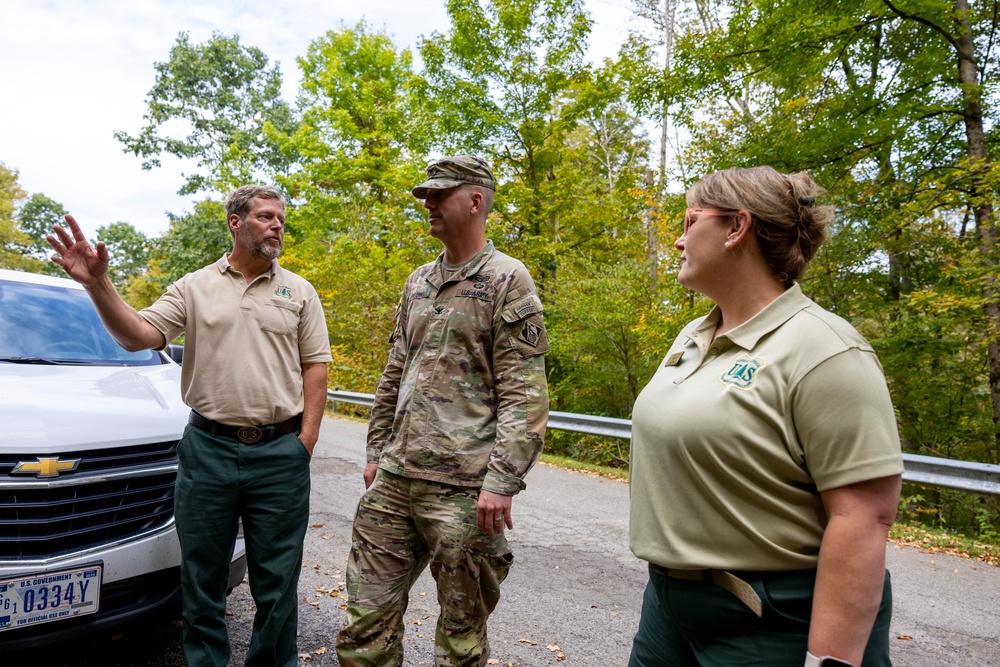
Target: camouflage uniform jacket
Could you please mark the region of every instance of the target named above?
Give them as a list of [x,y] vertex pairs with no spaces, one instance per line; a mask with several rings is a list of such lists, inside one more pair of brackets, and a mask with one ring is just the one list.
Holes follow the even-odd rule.
[[396,316],[387,365],[376,393],[367,440],[367,461],[398,475],[513,495],[525,487],[523,477],[540,456],[548,414],[548,394],[543,355],[549,347],[542,317],[542,305],[524,264],[496,250],[491,242],[450,279],[444,279],[443,255],[413,272],[406,281]]

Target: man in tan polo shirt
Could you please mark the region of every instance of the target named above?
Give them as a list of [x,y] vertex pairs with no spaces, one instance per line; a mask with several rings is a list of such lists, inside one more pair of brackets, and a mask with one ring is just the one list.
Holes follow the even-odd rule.
[[309,509],[309,461],[317,440],[327,392],[326,364],[331,360],[327,327],[318,295],[309,282],[277,265],[284,234],[284,196],[276,188],[248,185],[231,192],[225,204],[234,247],[216,262],[179,279],[151,306],[138,313],[121,299],[107,275],[109,256],[104,242],[91,247],[73,217],[66,215],[68,231],[57,225],[47,239],[57,254],[51,259],[87,289],[108,331],[125,350],[158,349],[185,333],[185,357],[182,372],[182,395],[193,411],[178,447],[179,466],[175,498],[175,515],[182,556],[183,643],[189,667],[227,666],[230,652],[225,615],[225,598],[229,561],[237,535],[238,519],[242,519],[246,543],[250,588],[257,607],[246,666],[293,667],[297,664],[297,586]]

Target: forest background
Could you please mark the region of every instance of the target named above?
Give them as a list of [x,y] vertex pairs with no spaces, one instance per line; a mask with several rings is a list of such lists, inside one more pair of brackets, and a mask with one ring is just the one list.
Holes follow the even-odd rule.
[[[405,276],[441,251],[427,231],[425,210],[409,193],[435,155],[473,153],[490,159],[500,185],[487,233],[500,249],[524,261],[537,281],[552,347],[546,358],[553,410],[628,418],[635,398],[682,326],[712,305],[675,281],[686,187],[706,174],[729,167],[768,164],[784,172],[809,171],[838,212],[830,236],[801,282],[806,295],[854,324],[876,348],[888,378],[905,452],[988,463],[1000,463],[1000,251],[996,236],[998,3],[952,0],[633,0],[633,12],[643,20],[615,57],[593,66],[583,58],[592,24],[580,0],[446,0],[451,25],[422,39],[416,53],[397,48],[388,35],[363,23],[316,37],[298,60],[301,79],[297,100],[282,99],[280,71],[261,50],[220,32],[201,44],[179,35],[148,94],[144,126],[137,134],[117,133],[123,149],[145,159],[144,168],[155,169],[166,155],[182,158],[190,165],[178,192],[202,196],[190,212],[171,216],[169,231],[151,239],[125,221],[106,225],[96,234],[111,250],[113,279],[129,304],[144,307],[181,275],[213,261],[231,245],[221,201],[231,188],[247,182],[277,183],[291,196],[282,264],[313,282],[326,307],[334,360],[330,367],[331,388],[373,393],[384,363],[394,310]],[[61,203],[18,186],[16,165],[0,165],[0,267],[54,273],[44,236],[65,212]],[[1000,498],[905,485],[902,518],[1000,543]],[[625,468],[629,455],[625,443],[550,431],[546,451],[601,465]]]

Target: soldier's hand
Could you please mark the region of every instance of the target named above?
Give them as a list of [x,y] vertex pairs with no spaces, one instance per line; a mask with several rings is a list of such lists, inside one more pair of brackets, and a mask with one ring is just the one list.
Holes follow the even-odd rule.
[[502,534],[505,526],[512,529],[513,525],[511,511],[512,497],[481,490],[477,503],[477,524],[482,532],[492,537]]
[[92,287],[106,275],[109,263],[109,253],[105,243],[99,242],[95,250],[86,239],[80,227],[72,215],[66,215],[65,219],[69,228],[69,232],[56,224],[53,229],[54,234],[47,235],[46,240],[57,254],[51,257],[53,262],[62,267],[71,278],[86,287]]
[[375,478],[378,468],[378,463],[368,463],[365,468],[363,475],[366,489],[370,488]]

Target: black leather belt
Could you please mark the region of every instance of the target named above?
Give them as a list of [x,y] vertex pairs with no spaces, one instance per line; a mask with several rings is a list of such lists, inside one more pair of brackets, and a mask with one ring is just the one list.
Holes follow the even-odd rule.
[[207,418],[193,410],[189,414],[188,423],[195,427],[210,432],[214,435],[235,438],[247,445],[270,441],[289,433],[295,432],[301,428],[301,414],[278,423],[256,426],[234,426],[220,423]]

